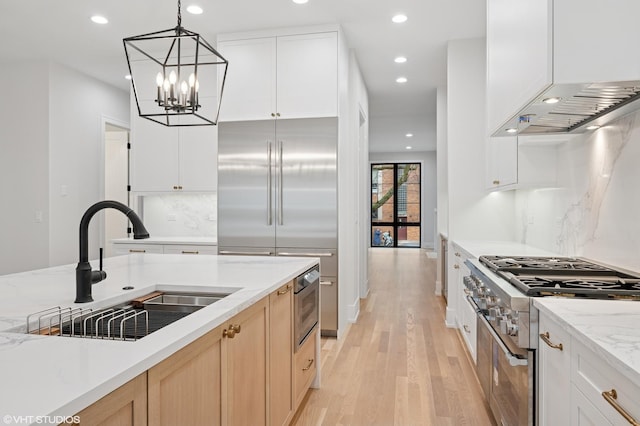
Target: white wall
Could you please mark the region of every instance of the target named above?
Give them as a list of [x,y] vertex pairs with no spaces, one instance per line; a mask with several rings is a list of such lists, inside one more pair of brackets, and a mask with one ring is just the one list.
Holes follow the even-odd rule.
[[[421,164],[421,247],[426,248],[434,248],[434,240],[435,224],[436,218],[434,212],[437,201],[436,195],[437,181],[436,151],[425,151],[427,152],[389,153],[370,153],[369,158],[369,175],[370,173],[370,164],[383,162],[402,163],[417,162]],[[370,246],[370,231],[367,242]],[[369,200],[369,209],[370,205],[371,200]]]
[[0,81],[5,82],[2,86],[2,96],[4,101],[0,103],[0,128],[2,132],[0,138],[0,192],[3,207],[0,211],[0,274],[36,269],[48,266],[49,242],[48,228],[50,224],[48,198],[49,149],[48,144],[49,120],[49,92],[47,62],[26,62],[0,67]]
[[[129,123],[129,94],[125,92],[62,65],[51,63],[49,67],[50,96],[49,105],[49,168],[50,218],[51,225],[49,232],[49,265],[57,265],[78,262],[78,227],[82,215],[90,205],[100,200],[102,192],[100,170],[103,159],[102,146],[102,121],[104,116],[111,117],[120,122]],[[92,221],[89,239],[90,259],[98,256],[99,239],[98,230],[99,221],[97,215]]]
[[437,208],[437,229],[438,233],[435,237],[439,267],[437,268],[435,293],[438,295],[442,294],[443,280],[442,268],[439,266],[444,260],[444,255],[441,248],[441,235],[448,237],[448,219],[449,211],[448,206],[449,202],[448,197],[448,178],[447,131],[447,92],[446,87],[439,87],[437,91],[437,160],[436,164],[437,172],[437,200],[436,204]]
[[582,256],[621,267],[640,271],[640,170],[637,163],[640,158],[640,111],[625,116],[602,128],[576,137],[558,147],[558,189],[516,190],[516,211],[518,240],[528,244],[553,251],[566,256]]

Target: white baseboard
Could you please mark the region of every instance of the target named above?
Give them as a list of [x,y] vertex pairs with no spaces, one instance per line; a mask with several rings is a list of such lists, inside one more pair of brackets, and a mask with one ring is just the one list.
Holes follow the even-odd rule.
[[435,295],[440,296],[442,295],[442,284],[440,280],[436,280],[435,285]]
[[347,320],[351,323],[355,323],[357,320],[359,315],[360,309],[360,300],[358,297],[354,303],[347,306]]
[[446,309],[445,326],[449,328],[457,328],[456,317],[456,311],[447,307]]

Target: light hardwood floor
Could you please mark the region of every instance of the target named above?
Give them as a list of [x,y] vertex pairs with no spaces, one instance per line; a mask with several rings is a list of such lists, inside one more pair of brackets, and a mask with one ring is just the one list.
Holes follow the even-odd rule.
[[322,388],[310,391],[303,406],[293,421],[293,425],[437,425],[494,425],[460,336],[456,330],[446,328],[444,322],[444,299],[434,295],[437,260],[428,258],[422,249],[404,249],[372,248],[369,252],[369,273],[370,293],[367,299],[361,300],[360,315],[356,323],[351,325],[341,340],[322,338]]

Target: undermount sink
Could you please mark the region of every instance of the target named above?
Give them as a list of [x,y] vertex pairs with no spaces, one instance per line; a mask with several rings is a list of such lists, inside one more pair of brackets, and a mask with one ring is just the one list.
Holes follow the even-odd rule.
[[81,307],[73,308],[63,308],[57,307],[30,315],[27,319],[27,333],[54,336],[81,337],[129,341],[138,340],[184,317],[224,298],[232,293],[227,291],[206,293],[192,292],[162,292],[158,291],[132,300],[105,308],[95,310],[90,308]]
[[145,310],[157,310],[172,311],[187,312],[191,313],[222,299],[230,294],[228,293],[215,293],[199,294],[171,293],[167,292],[154,297],[143,302],[143,306]]

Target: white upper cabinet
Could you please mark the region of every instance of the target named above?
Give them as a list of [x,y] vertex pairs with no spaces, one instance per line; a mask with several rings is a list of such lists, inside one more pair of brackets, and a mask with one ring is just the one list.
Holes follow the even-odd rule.
[[278,118],[301,118],[337,116],[338,94],[338,43],[337,32],[322,32],[316,33],[240,39],[236,40],[223,38],[218,44],[218,50],[229,62],[220,112],[220,121],[260,120]]
[[637,17],[640,13],[640,2],[636,0],[542,0],[533,2],[528,0],[487,0],[487,121],[489,134],[493,134],[504,127],[513,127],[519,111],[543,94],[550,86],[567,85],[568,94],[576,89],[568,85],[633,81],[640,80],[640,55],[633,54],[637,49],[637,41],[640,37],[640,27],[637,23]]
[[488,130],[491,134],[530,100],[552,83],[552,10],[553,0],[530,1],[526,0],[487,0],[487,110]]
[[516,136],[510,137],[489,138],[487,142],[487,168],[486,179],[487,177],[486,187],[490,189],[499,189],[511,185],[515,185],[518,181],[518,141]]
[[168,127],[134,115],[131,121],[132,125],[131,134],[131,181],[132,191],[139,192],[172,192],[177,191],[208,192],[215,191],[217,187],[217,130],[216,126]]

